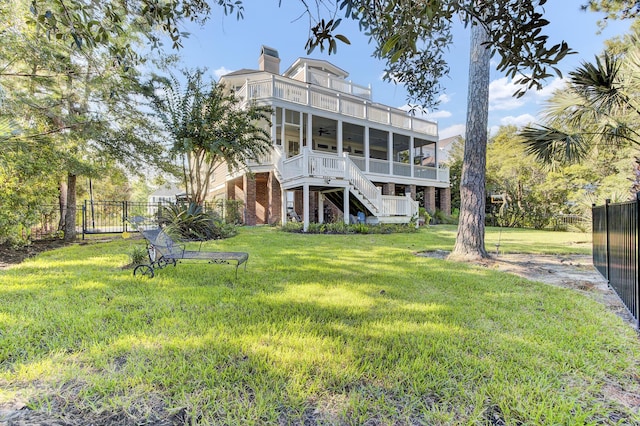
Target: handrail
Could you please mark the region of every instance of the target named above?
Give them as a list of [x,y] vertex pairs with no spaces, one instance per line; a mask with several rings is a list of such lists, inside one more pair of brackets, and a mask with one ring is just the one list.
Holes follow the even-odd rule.
[[282,147],[278,145],[274,145],[272,150],[271,155],[272,162],[274,166],[274,170],[277,175],[278,180],[282,180],[282,172],[284,155],[284,151]]
[[252,100],[275,98],[298,104],[310,106],[326,111],[340,113],[353,117],[367,120],[405,130],[409,130],[429,136],[438,137],[438,123],[409,115],[406,111],[378,104],[349,93],[342,93],[314,85],[305,83],[285,77],[273,75],[270,79],[254,80],[248,80],[242,88],[237,91],[237,97],[246,103]]
[[384,216],[401,216],[416,217],[419,210],[419,204],[416,200],[411,199],[409,195],[402,197],[387,195],[383,195],[381,198],[382,201],[381,206],[381,211]]
[[347,152],[343,153],[345,161],[345,169],[346,177],[349,181],[371,204],[376,210],[380,210],[381,200],[381,190],[372,183],[349,157]]

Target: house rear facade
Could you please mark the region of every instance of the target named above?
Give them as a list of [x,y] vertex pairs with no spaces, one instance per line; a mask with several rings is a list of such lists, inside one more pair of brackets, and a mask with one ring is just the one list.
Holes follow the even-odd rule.
[[411,116],[405,111],[374,102],[370,88],[347,81],[348,73],[327,61],[300,57],[284,72],[280,74],[280,59],[276,50],[263,45],[259,59],[258,69],[244,69],[227,74],[219,80],[227,89],[234,91],[243,104],[253,102],[271,107],[273,111],[269,128],[273,145],[270,154],[249,165],[251,173],[241,172],[230,174],[221,168],[213,183],[213,197],[244,201],[244,220],[247,225],[284,223],[293,219],[303,221],[305,230],[309,223],[342,220],[346,222],[357,220],[372,223],[407,223],[417,215],[420,204],[430,213],[438,209],[450,214],[450,198],[449,170],[439,162],[438,123]]

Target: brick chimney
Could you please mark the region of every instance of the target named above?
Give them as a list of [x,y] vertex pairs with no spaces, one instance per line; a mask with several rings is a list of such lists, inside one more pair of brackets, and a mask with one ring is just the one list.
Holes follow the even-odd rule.
[[263,45],[261,49],[261,54],[259,60],[259,70],[268,72],[279,75],[280,73],[280,59],[277,50]]

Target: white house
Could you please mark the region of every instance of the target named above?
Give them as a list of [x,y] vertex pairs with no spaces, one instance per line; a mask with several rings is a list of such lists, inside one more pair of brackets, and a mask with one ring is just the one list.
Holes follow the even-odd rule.
[[158,206],[164,204],[175,204],[179,200],[185,198],[186,194],[185,190],[174,184],[167,184],[167,185],[160,187],[149,195],[148,200],[147,214],[152,215],[157,214]]
[[349,82],[347,72],[326,61],[300,57],[284,72],[280,74],[280,59],[276,50],[263,45],[257,70],[244,69],[224,75],[219,82],[230,90],[234,90],[243,103],[254,102],[272,107],[273,112],[270,130],[273,146],[271,153],[259,162],[250,165],[251,174],[227,174],[225,168],[214,180],[214,196],[244,200],[246,224],[284,223],[292,217],[303,221],[306,228],[310,222],[322,222],[339,218],[347,222],[355,217],[372,222],[406,223],[417,214],[419,205],[415,200],[418,195],[427,211],[441,210],[450,213],[450,198],[449,170],[440,163],[437,123],[414,117],[402,110],[374,102],[370,88]]

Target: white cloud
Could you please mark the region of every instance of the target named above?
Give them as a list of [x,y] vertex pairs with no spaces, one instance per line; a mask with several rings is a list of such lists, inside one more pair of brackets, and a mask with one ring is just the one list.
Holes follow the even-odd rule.
[[498,125],[493,125],[495,126],[490,126],[488,131],[488,135],[490,138],[496,135],[498,132],[500,128],[500,126]]
[[567,80],[563,78],[559,78],[555,77],[550,83],[545,85],[541,90],[537,91],[530,91],[536,98],[538,103],[547,99],[552,95],[554,91],[561,89],[567,84]]
[[513,95],[519,87],[506,77],[501,78],[491,82],[489,88],[489,111],[502,110],[509,110],[518,108],[524,105],[524,102],[522,98],[515,98]]
[[229,73],[233,71],[226,68],[224,66],[217,69],[212,72],[216,80],[216,81],[220,79],[220,77]]
[[550,97],[555,90],[562,88],[565,83],[565,79],[555,78],[539,90],[531,89],[526,92],[522,97],[517,98],[512,95],[523,87],[507,77],[505,77],[492,81],[489,88],[489,111],[511,110],[519,108],[529,103],[540,104]]
[[507,126],[512,125],[521,128],[536,122],[536,117],[530,114],[526,113],[518,116],[507,116],[500,118],[498,125],[494,125],[489,127],[489,136],[492,137],[496,135],[501,126]]
[[435,111],[430,113],[424,114],[424,117],[430,120],[435,120],[444,118],[448,118],[452,116],[452,112],[445,110],[438,110],[440,111]]
[[438,101],[442,104],[446,104],[450,102],[451,101],[451,97],[449,95],[445,94],[441,94],[438,99]]
[[522,127],[530,124],[536,122],[536,117],[530,114],[523,114],[518,116],[507,116],[500,119],[500,124],[505,126],[509,125],[513,125],[518,127]]
[[445,139],[450,137],[459,135],[464,137],[465,133],[466,126],[463,124],[456,124],[439,130],[439,139]]

